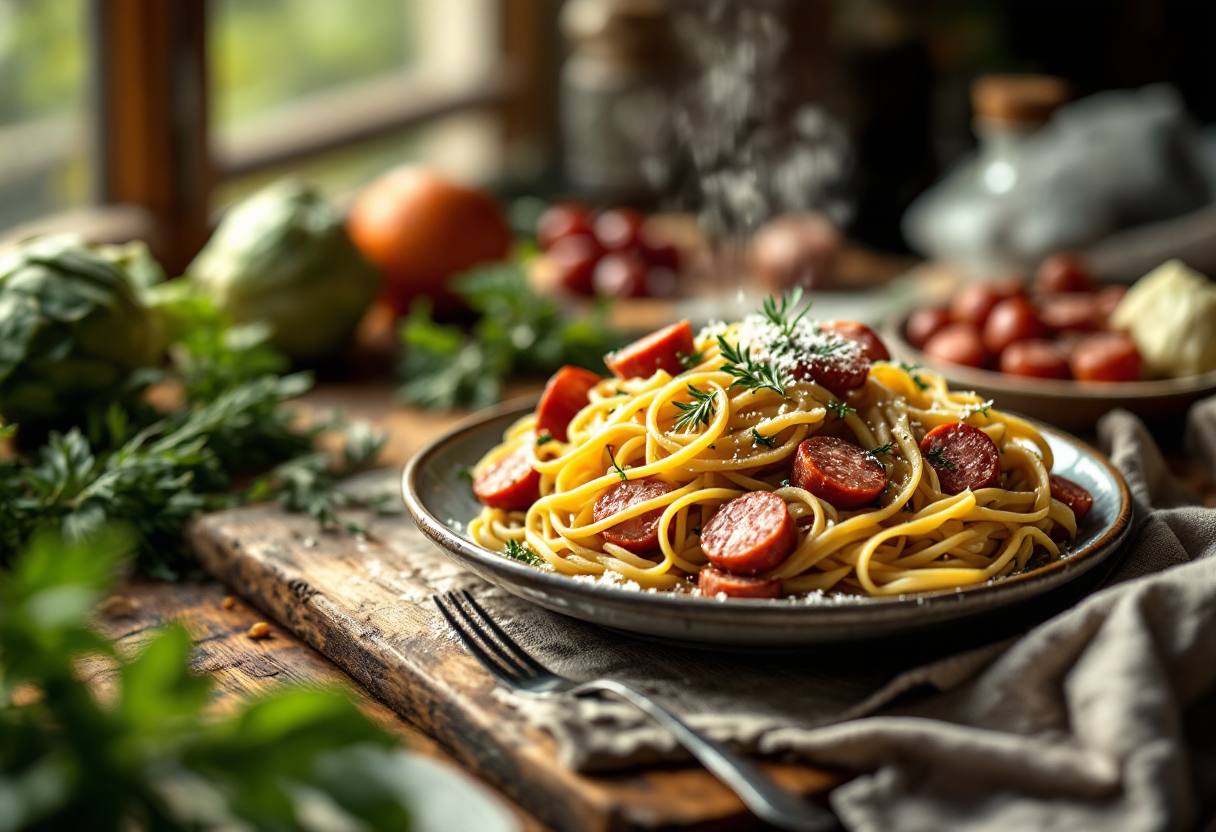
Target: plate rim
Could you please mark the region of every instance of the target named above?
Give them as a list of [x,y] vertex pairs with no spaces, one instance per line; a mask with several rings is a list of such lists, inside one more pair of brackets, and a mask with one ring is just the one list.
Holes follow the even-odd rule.
[[[1031,418],[1038,429],[1084,451],[1097,461],[1114,481],[1119,497],[1119,509],[1114,519],[1098,538],[1071,556],[995,583],[987,582],[969,587],[883,597],[870,597],[843,603],[806,603],[753,599],[732,599],[728,604],[716,599],[673,594],[625,590],[608,585],[574,580],[571,576],[542,570],[505,559],[467,540],[431,513],[422,500],[415,483],[426,461],[444,447],[459,440],[472,430],[509,416],[519,418],[535,408],[537,396],[512,399],[471,415],[420,448],[402,469],[401,498],[420,531],[450,557],[454,557],[461,566],[481,574],[483,570],[510,576],[517,588],[548,588],[562,595],[644,609],[655,615],[710,613],[723,618],[743,616],[758,623],[768,618],[783,619],[790,615],[831,618],[843,626],[901,616],[909,610],[952,604],[955,610],[974,606],[979,610],[1005,606],[1034,597],[1075,580],[1117,553],[1131,532],[1134,509],[1130,491],[1122,475],[1104,454],[1076,437]],[[483,569],[472,568],[465,558]]]
[[1054,379],[1024,379],[992,370],[968,367],[934,360],[910,344],[903,335],[904,327],[911,313],[905,312],[887,318],[881,325],[881,337],[894,354],[911,359],[961,387],[975,386],[1043,399],[1074,398],[1101,402],[1152,401],[1216,392],[1216,370],[1196,375],[1165,379],[1153,379],[1129,382],[1093,383]]

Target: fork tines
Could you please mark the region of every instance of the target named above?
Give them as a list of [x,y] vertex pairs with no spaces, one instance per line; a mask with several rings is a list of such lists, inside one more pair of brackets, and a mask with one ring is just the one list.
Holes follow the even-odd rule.
[[527,679],[550,675],[548,671],[533,659],[508,635],[498,626],[469,592],[465,590],[432,596],[440,612],[456,632],[467,649],[500,681],[510,686],[517,686]]

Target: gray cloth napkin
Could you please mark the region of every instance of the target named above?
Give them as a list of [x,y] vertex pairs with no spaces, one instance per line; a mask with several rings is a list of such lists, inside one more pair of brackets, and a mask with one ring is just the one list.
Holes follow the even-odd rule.
[[[1124,411],[1114,411],[1098,425],[1102,443],[1129,483],[1138,514],[1131,547],[1103,590],[1023,635],[941,658],[907,644],[857,646],[807,654],[756,656],[681,650],[635,641],[500,596],[489,599],[512,632],[551,668],[574,678],[615,676],[649,690],[706,733],[745,749],[863,772],[831,794],[832,805],[848,828],[859,830],[1172,830],[1210,823],[1216,808],[1216,556],[1216,513],[1174,480],[1142,422]],[[523,716],[552,735],[567,766],[594,771],[683,756],[668,734],[623,703],[582,699],[517,703]],[[1185,432],[1188,452],[1209,470],[1216,470],[1216,397],[1193,406]]]

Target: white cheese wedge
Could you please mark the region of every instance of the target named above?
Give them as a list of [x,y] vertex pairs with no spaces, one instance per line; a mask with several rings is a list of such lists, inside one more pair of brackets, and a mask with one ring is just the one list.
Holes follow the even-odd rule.
[[1127,331],[1136,344],[1144,362],[1156,375],[1170,377],[1188,376],[1216,370],[1216,284],[1176,259],[1165,263],[1138,280],[1127,293],[1111,315],[1111,328]]

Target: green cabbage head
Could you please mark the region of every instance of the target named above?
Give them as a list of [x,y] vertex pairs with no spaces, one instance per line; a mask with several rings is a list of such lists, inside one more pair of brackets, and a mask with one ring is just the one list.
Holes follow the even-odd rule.
[[265,320],[272,328],[272,344],[294,359],[317,359],[335,352],[346,343],[379,289],[379,272],[354,247],[336,210],[312,188],[297,180],[281,180],[230,209],[211,239],[187,269],[186,275],[197,283],[236,324]]
[[71,237],[49,237],[25,241],[0,252],[0,413],[6,421],[30,425],[80,421],[81,408],[134,393],[136,371],[155,365],[159,356],[156,325],[122,268],[98,249],[90,247]]

